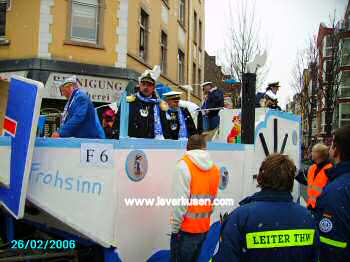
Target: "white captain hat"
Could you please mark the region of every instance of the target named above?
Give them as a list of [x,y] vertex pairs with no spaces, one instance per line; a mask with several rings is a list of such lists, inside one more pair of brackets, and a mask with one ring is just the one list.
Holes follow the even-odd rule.
[[162,95],[165,100],[180,100],[181,98],[181,96],[182,92],[175,91],[171,91],[166,93],[165,93]]
[[213,82],[209,81],[205,81],[207,82],[204,82],[200,85],[201,87],[202,88],[207,85],[213,85]]

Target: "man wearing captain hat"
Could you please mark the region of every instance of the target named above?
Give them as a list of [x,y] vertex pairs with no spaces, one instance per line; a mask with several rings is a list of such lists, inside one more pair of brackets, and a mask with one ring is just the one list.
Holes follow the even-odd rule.
[[[132,95],[127,97],[127,101],[129,108],[128,136],[138,138],[149,138],[164,139],[163,128],[164,130],[164,124],[161,117],[161,111],[166,110],[166,104],[157,97],[155,90],[155,85],[160,73],[159,69],[157,66],[152,70],[146,70],[139,78],[139,85],[138,92]],[[119,109],[116,118],[116,123],[117,137],[120,137],[120,111]]]
[[272,82],[274,83],[270,83],[266,89],[266,92],[264,96],[265,103],[265,107],[268,107],[274,109],[281,110],[281,109],[278,105],[278,100],[277,93],[280,87],[280,86],[279,82]]
[[201,112],[198,117],[198,126],[199,132],[206,136],[208,141],[214,140],[218,131],[220,123],[220,119],[219,112],[221,110],[216,108],[224,108],[224,96],[223,92],[218,89],[218,88],[214,86],[212,82],[205,82],[201,84],[204,96],[204,102],[201,108]]
[[67,98],[69,100],[65,106],[61,122],[61,125],[58,131],[53,133],[52,138],[66,137],[87,138],[104,138],[104,133],[102,127],[98,121],[96,112],[92,103],[89,97],[86,92],[78,88],[77,84],[77,80],[76,76],[72,76],[65,79],[59,84],[59,88],[61,95]]
[[164,130],[164,138],[167,139],[179,140],[180,139],[186,139],[192,135],[197,134],[197,130],[191,115],[187,109],[179,106],[179,100],[180,102],[182,92],[171,91],[166,93],[161,96],[167,103],[169,107],[168,111],[163,111],[161,115],[162,119],[166,124]]

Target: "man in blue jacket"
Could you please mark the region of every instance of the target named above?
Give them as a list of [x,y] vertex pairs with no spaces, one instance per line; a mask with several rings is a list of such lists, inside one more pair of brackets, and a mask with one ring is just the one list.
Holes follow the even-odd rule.
[[317,229],[313,218],[307,209],[293,202],[291,194],[296,168],[293,162],[286,156],[279,154],[268,156],[261,166],[257,180],[258,184],[263,190],[243,200],[240,204],[241,206],[232,212],[224,223],[218,252],[214,257],[214,261],[218,261],[223,262],[228,261],[233,262],[244,261],[248,262],[252,261],[257,262],[263,261],[274,262],[304,262],[317,261],[317,255],[316,246],[318,242]]
[[203,133],[203,135],[206,135],[208,141],[215,139],[217,133],[220,125],[220,118],[219,114],[220,108],[224,107],[224,96],[223,92],[216,87],[214,87],[212,82],[205,82],[201,85],[205,98],[204,102],[201,108],[202,110],[198,117],[198,125],[199,133]]
[[87,138],[104,138],[104,132],[100,123],[99,123],[97,115],[94,107],[89,97],[86,92],[82,90],[77,87],[77,81],[76,76],[74,76],[65,79],[60,86],[60,90],[61,94],[69,100],[65,106],[61,123],[61,126],[58,131],[53,133],[52,137],[55,138],[64,137]]
[[350,126],[343,127],[335,131],[332,145],[330,149],[330,155],[336,163],[335,167],[326,171],[329,179],[329,183],[324,189],[317,201],[315,212],[317,223],[319,230],[321,246],[320,251],[320,262],[330,261],[341,262],[350,261]]

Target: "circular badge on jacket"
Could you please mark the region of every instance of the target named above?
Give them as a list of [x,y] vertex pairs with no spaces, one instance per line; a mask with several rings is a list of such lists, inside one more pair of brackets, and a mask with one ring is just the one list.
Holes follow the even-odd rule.
[[332,221],[328,218],[323,218],[319,223],[319,227],[321,232],[326,233],[327,233],[331,231],[333,227]]
[[135,150],[130,152],[126,160],[126,172],[128,176],[132,181],[137,182],[142,180],[145,176],[147,172],[148,168],[148,163],[146,155],[143,151],[139,150]]
[[229,173],[226,167],[221,167],[220,170],[220,178],[219,189],[221,190],[225,190],[228,184],[229,180]]

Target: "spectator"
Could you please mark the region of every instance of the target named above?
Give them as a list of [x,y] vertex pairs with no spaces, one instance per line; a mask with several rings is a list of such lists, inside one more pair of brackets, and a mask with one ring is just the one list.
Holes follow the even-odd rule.
[[320,262],[332,261],[337,262],[345,262],[350,261],[350,125],[339,129],[334,132],[332,144],[330,148],[330,156],[335,162],[335,167],[326,171],[329,178],[329,182],[318,199],[315,210],[315,214],[320,233],[320,240],[321,244],[320,251]]
[[293,202],[291,192],[293,187],[296,168],[294,164],[287,156],[276,154],[267,157],[261,165],[257,179],[261,191],[247,198],[240,202],[240,207],[234,210],[223,224],[221,239],[218,252],[214,257],[214,261],[247,262],[253,261],[258,262],[262,261],[277,262],[304,262],[317,261],[317,253],[316,249],[317,241],[316,226],[312,216],[307,209]]
[[316,144],[312,149],[312,159],[314,163],[308,170],[306,179],[304,173],[299,173],[296,180],[302,184],[307,185],[307,193],[308,195],[307,206],[310,210],[315,208],[317,199],[321,194],[324,188],[328,182],[328,177],[326,173],[327,170],[333,167],[332,163],[329,159],[329,150],[327,146],[323,144]]
[[197,261],[200,251],[202,245],[210,228],[210,217],[213,210],[213,205],[206,202],[212,202],[216,196],[218,191],[220,176],[220,172],[217,166],[214,164],[206,150],[206,142],[203,136],[197,134],[189,138],[187,145],[187,151],[182,159],[178,162],[173,182],[173,194],[175,199],[187,199],[185,200],[202,199],[207,203],[201,206],[195,205],[187,205],[173,207],[172,222],[171,249],[171,261],[176,261],[187,262]]

